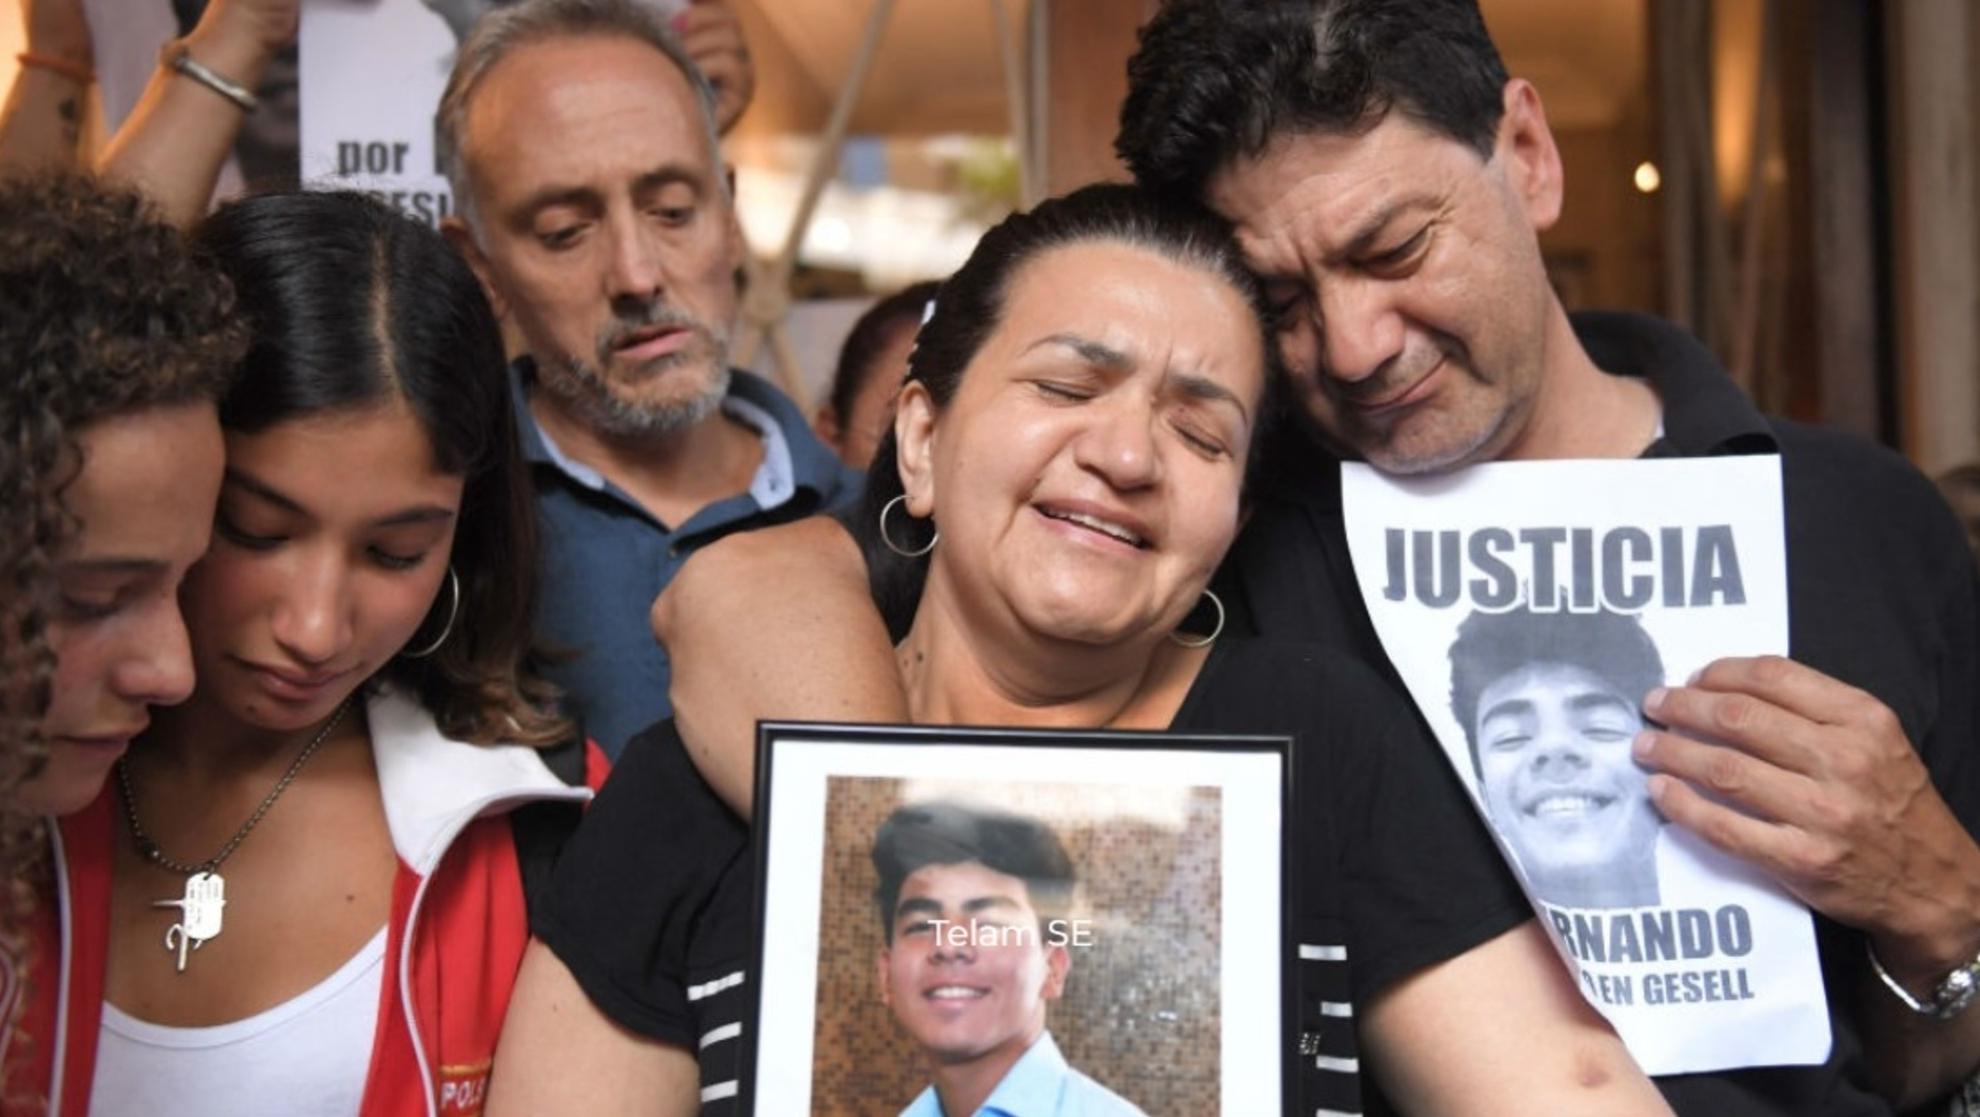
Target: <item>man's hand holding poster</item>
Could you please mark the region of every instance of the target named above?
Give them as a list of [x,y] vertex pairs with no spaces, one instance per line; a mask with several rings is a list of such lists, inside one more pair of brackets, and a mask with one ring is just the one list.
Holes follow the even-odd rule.
[[1823,1061],[1831,1040],[1811,917],[1802,905],[1759,869],[1726,855],[1663,816],[1634,753],[1651,693],[1679,684],[1720,659],[1787,653],[1787,586],[1778,458],[1757,456],[1703,460],[1497,463],[1431,479],[1394,478],[1357,464],[1343,467],[1343,497],[1350,548],[1361,590],[1385,649],[1513,863],[1590,1001],[1611,1020],[1647,1073],[1656,1075]]

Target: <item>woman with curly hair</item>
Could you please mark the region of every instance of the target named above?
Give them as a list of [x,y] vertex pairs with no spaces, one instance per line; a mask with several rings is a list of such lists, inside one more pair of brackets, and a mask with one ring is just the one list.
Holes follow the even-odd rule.
[[0,862],[6,887],[1,897],[0,1020],[11,1020],[18,991],[19,943],[37,878],[45,872],[38,819],[77,811],[97,795],[113,764],[149,720],[148,707],[181,702],[192,689],[193,667],[176,596],[181,580],[205,549],[222,472],[222,445],[214,398],[245,347],[228,282],[134,194],[110,190],[76,176],[0,183],[0,500],[8,514],[0,538]]
[[191,662],[175,596],[180,579],[205,548],[220,477],[222,450],[214,399],[245,346],[227,281],[133,193],[110,190],[79,177],[29,179],[0,186],[0,360],[6,368],[0,399],[0,487],[10,522],[0,545],[0,781],[17,792],[10,805],[31,816],[72,812],[93,798],[126,743],[145,727],[148,706],[180,702],[192,688]]

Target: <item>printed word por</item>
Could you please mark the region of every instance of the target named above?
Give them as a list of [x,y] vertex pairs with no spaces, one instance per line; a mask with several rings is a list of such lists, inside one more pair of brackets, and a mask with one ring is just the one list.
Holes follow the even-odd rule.
[[405,142],[355,141],[338,141],[337,146],[337,176],[344,177],[360,174],[377,175],[397,175],[405,173],[405,161],[411,145]]

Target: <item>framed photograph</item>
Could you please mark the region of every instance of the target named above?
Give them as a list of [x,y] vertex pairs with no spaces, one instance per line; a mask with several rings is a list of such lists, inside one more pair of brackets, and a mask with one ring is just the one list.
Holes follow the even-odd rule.
[[1106,1117],[1276,1114],[1289,1093],[1293,993],[1288,977],[1287,836],[1291,748],[1286,738],[766,723],[758,731],[754,1025],[745,1028],[741,1095],[749,1112],[765,1115],[930,1115],[996,1105],[1019,1116],[1047,1115],[1065,1098]]

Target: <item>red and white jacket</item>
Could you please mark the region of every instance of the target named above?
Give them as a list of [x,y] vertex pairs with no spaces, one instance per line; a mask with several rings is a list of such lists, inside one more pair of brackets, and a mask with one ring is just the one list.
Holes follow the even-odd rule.
[[[587,743],[586,787],[567,786],[528,747],[474,745],[444,738],[427,712],[410,698],[382,687],[368,700],[367,711],[385,814],[398,859],[386,940],[387,964],[360,1117],[471,1117],[482,1109],[495,1044],[529,932],[516,845],[506,813],[529,802],[587,800],[606,774],[602,753]],[[107,946],[112,842],[128,839],[108,786],[90,806],[50,827],[57,896],[40,902],[30,928],[31,959],[23,981],[0,973],[0,1002],[15,988],[28,998],[14,1035],[0,1034],[0,1065],[7,1073],[0,1111],[27,1114],[26,1099],[44,1098],[48,1117],[87,1117],[100,1025]],[[63,962],[53,974],[36,960],[54,957]]]

